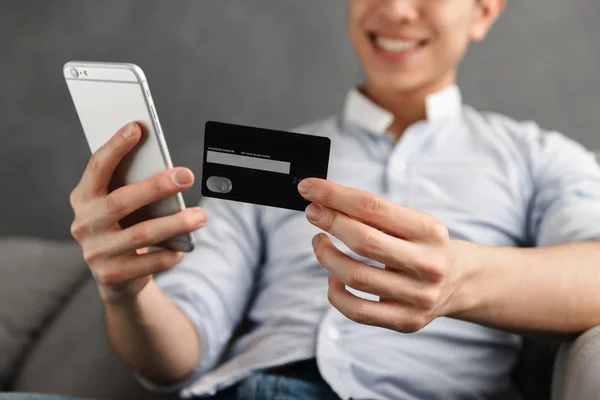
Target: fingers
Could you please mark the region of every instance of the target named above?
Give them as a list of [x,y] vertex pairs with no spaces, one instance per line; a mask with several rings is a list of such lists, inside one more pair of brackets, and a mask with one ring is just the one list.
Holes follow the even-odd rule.
[[443,225],[434,217],[428,214],[401,206],[382,197],[363,191],[346,187],[323,179],[311,178],[302,181],[298,188],[301,195],[306,199],[312,202],[343,213],[366,223],[378,229],[385,230],[394,236],[410,240],[443,240],[447,235]]
[[385,298],[393,299],[420,308],[428,308],[435,299],[419,281],[409,275],[399,273],[393,270],[383,269],[368,265],[352,258],[340,251],[325,234],[318,234],[313,240],[313,247],[316,256],[321,265],[344,284],[354,289]]
[[207,214],[201,207],[196,207],[185,210],[173,215],[157,218],[142,222],[123,230],[113,231],[103,235],[96,235],[89,238],[84,249],[84,258],[88,264],[93,264],[96,259],[103,259],[129,252],[133,253],[137,249],[152,246],[164,241],[178,234],[192,232],[204,226],[207,220]]
[[134,211],[157,200],[170,196],[188,189],[193,185],[194,179],[193,173],[188,168],[174,168],[162,172],[152,177],[139,182],[127,185],[117,189],[106,196],[103,200],[103,206],[95,208],[92,212],[94,215],[90,218],[95,221],[98,226],[105,226],[116,221],[120,220]]
[[121,128],[111,139],[96,151],[92,155],[84,172],[78,187],[80,191],[79,194],[82,198],[88,198],[106,191],[115,170],[123,158],[133,149],[140,139],[142,134],[141,127],[136,123],[129,123]]
[[398,268],[407,267],[412,255],[417,251],[417,245],[389,235],[361,222],[349,217],[342,213],[313,203],[306,208],[306,216],[309,222],[339,239],[358,255],[374,260],[386,265],[392,265]]
[[105,263],[99,268],[92,269],[94,277],[99,284],[116,288],[126,284],[135,279],[161,272],[171,268],[181,261],[184,257],[184,253],[165,250],[163,250],[141,255],[129,254],[122,257],[113,258],[109,262]]
[[342,281],[331,275],[329,279],[328,301],[344,315],[357,323],[387,328],[404,333],[413,333],[425,327],[430,322],[425,313],[419,312],[395,302],[376,302],[360,298],[347,291]]

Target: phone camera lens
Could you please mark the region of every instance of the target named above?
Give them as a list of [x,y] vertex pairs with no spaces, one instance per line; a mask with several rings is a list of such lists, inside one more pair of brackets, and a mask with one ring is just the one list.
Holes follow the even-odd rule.
[[79,75],[78,71],[75,68],[71,67],[70,70],[70,74],[73,78],[77,78]]

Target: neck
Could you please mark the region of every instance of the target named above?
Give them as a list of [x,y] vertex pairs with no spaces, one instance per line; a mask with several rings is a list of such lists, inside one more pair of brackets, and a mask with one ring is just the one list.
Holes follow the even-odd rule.
[[394,137],[394,141],[398,141],[407,128],[411,125],[427,118],[426,101],[427,96],[437,92],[455,83],[455,73],[452,73],[443,79],[415,89],[409,90],[395,90],[388,87],[376,86],[369,80],[363,89],[364,94],[368,97],[375,103],[393,114],[394,119],[388,130]]

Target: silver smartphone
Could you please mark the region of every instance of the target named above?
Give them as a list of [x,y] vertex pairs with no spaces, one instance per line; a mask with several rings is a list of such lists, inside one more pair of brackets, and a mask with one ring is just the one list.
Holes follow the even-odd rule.
[[[104,144],[125,124],[132,121],[138,122],[142,128],[143,136],[138,145],[123,160],[115,172],[109,189],[113,190],[121,186],[141,181],[172,167],[172,163],[146,78],[141,68],[133,64],[125,63],[107,63],[70,61],[63,66],[63,73],[91,152],[93,153]],[[183,197],[179,194],[162,199],[139,209],[120,221],[120,225],[125,228],[146,220],[171,215],[185,209]],[[194,246],[193,234],[180,234],[154,246],[158,247],[185,252],[193,251]]]

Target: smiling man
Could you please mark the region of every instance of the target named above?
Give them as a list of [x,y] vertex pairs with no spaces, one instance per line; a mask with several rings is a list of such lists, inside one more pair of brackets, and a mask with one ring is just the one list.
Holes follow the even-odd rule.
[[[209,199],[200,207],[121,230],[116,223],[122,216],[154,200],[188,189],[193,183],[192,171],[181,167],[109,193],[106,186],[116,166],[142,135],[136,123],[126,126],[95,154],[70,199],[76,215],[72,232],[81,245],[106,306],[107,331],[116,350],[150,388],[181,391],[182,396],[224,399],[516,399],[510,376],[518,352],[521,332],[570,335],[600,324],[600,245],[592,240],[600,239],[600,169],[589,152],[564,136],[464,105],[455,82],[457,68],[470,42],[482,40],[504,8],[504,0],[350,0],[349,35],[368,78],[362,87],[350,90],[343,112],[298,130],[332,138],[330,180],[307,179],[299,185],[299,192],[313,203],[304,213]],[[136,255],[135,249],[155,244],[175,234],[197,230],[198,247],[188,255],[167,251]],[[247,329],[227,348],[234,331],[245,317]],[[154,280],[151,274],[170,269]]]

